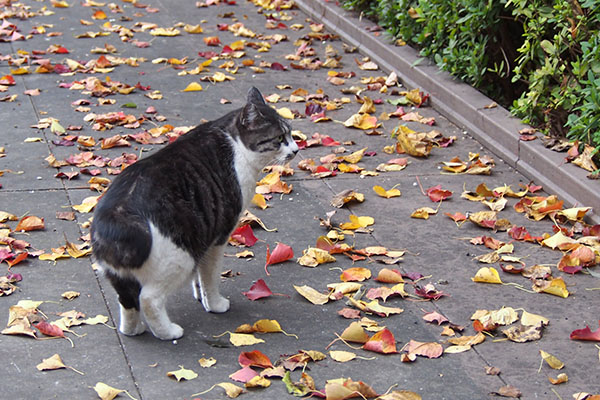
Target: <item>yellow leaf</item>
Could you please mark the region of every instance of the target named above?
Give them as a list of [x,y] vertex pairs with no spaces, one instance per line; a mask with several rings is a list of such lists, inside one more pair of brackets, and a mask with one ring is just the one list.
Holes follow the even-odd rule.
[[67,291],[63,293],[60,296],[68,300],[71,300],[75,298],[80,296],[80,292],[72,291]]
[[26,143],[43,142],[43,138],[39,137],[29,137],[24,140],[25,144]]
[[264,340],[257,338],[252,334],[230,333],[230,337],[229,339],[232,344],[237,347],[242,346],[254,345],[260,343],[264,343]]
[[537,325],[541,323],[544,325],[548,325],[549,321],[550,320],[542,316],[530,313],[524,310],[523,311],[521,318],[521,324],[527,326]]
[[473,282],[492,283],[501,284],[502,282],[496,269],[492,267],[483,267],[478,270],[475,277],[471,278]]
[[311,267],[317,267],[315,266],[325,263],[334,262],[337,260],[325,250],[310,247],[303,252],[303,256],[296,261],[301,265]]
[[208,359],[203,357],[198,360],[199,363],[202,368],[208,368],[216,364],[217,362],[217,360],[212,357],[208,358]]
[[150,34],[154,36],[166,36],[170,37],[179,35],[180,31],[174,28],[169,27],[171,28],[157,28],[150,30]]
[[192,370],[186,369],[183,366],[179,365],[180,369],[175,371],[170,371],[165,374],[169,377],[175,378],[178,382],[182,380],[190,380],[195,379],[199,375]]
[[331,350],[329,353],[330,357],[334,360],[341,363],[350,361],[356,358],[356,354],[351,352],[345,351],[337,351]]
[[470,345],[452,345],[454,346],[450,346],[445,349],[444,348],[444,353],[454,354],[459,353],[461,353],[469,350],[473,347]]
[[373,189],[377,195],[381,197],[388,198],[397,197],[401,195],[401,194],[400,190],[393,188],[389,190],[386,190],[382,187],[377,185],[373,187]]
[[324,294],[319,292],[313,288],[309,286],[305,285],[301,286],[293,285],[296,291],[305,298],[312,303],[318,305],[322,305],[328,302],[329,298],[328,294]]
[[102,324],[106,324],[108,321],[108,317],[100,314],[99,314],[92,318],[88,318],[82,321],[83,324],[92,325]]
[[262,319],[255,322],[252,327],[254,332],[265,333],[275,333],[282,332],[282,329],[279,323],[275,320]]
[[54,370],[64,368],[66,368],[59,355],[60,354],[55,354],[49,358],[45,359],[39,364],[35,367],[40,371],[49,370]]
[[576,245],[577,241],[563,234],[562,231],[558,231],[557,233],[550,237],[542,241],[542,245],[544,245],[552,249],[558,248],[562,250],[565,250],[572,246]]
[[369,340],[369,336],[362,327],[359,322],[352,322],[343,332],[340,336],[344,340],[349,342],[360,343],[364,344]]
[[245,383],[245,387],[248,388],[254,388],[259,387],[266,388],[270,386],[271,385],[271,381],[264,377],[258,376],[259,375],[255,376],[249,381]]
[[73,206],[71,207],[81,213],[89,213],[96,205],[100,197],[101,196],[89,196],[83,200],[82,204]]
[[203,30],[200,24],[196,25],[187,24],[184,26],[184,30],[189,33],[192,34],[196,34],[203,33]]
[[277,109],[277,111],[281,117],[288,119],[294,119],[294,115],[292,111],[288,108],[287,107],[283,107],[279,109]]
[[366,147],[352,153],[349,155],[340,157],[341,160],[351,164],[355,164],[359,162],[362,158],[367,149]]
[[412,218],[427,219],[429,219],[429,216],[437,214],[437,210],[435,210],[429,207],[421,207],[413,212],[411,215]]
[[563,368],[565,364],[556,357],[542,350],[540,350],[540,354],[542,358],[551,368],[559,370]]
[[348,118],[343,124],[347,127],[352,127],[357,128],[363,130],[367,130],[375,128],[379,126],[378,122],[376,117],[368,114],[359,114],[357,113]]
[[268,207],[265,197],[262,194],[256,193],[253,197],[251,201],[252,203],[253,204],[260,208],[264,210],[265,209]]
[[543,292],[564,298],[566,298],[570,295],[566,288],[566,284],[562,278],[554,278],[547,287],[543,288],[542,291]]
[[218,383],[217,385],[225,390],[226,394],[229,398],[236,398],[241,394],[245,392],[244,389],[238,386],[228,382],[221,382],[223,383]]
[[358,217],[354,215],[349,215],[350,222],[340,224],[340,227],[345,230],[353,230],[366,227],[374,224],[374,218],[367,216],[362,216]]
[[188,84],[184,90],[182,91],[184,92],[201,91],[203,90],[202,85],[196,82],[191,82],[193,83]]
[[117,389],[106,384],[101,382],[99,382],[95,385],[94,389],[100,398],[100,399],[105,400],[111,400],[113,399],[118,395],[123,392],[125,392],[125,390]]

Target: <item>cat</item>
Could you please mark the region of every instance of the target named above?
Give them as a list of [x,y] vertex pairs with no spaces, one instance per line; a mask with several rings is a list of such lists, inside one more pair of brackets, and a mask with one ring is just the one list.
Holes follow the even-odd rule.
[[242,212],[248,207],[253,196],[257,179],[262,169],[273,162],[284,163],[291,160],[298,151],[298,146],[292,138],[290,126],[274,109],[267,105],[258,89],[252,87],[248,92],[245,106],[218,119],[199,125],[164,148],[124,169],[115,179],[96,206],[91,229],[93,256],[118,294],[120,309],[119,331],[126,335],[137,335],[143,333],[147,326],[158,339],[169,340],[180,338],[183,334],[183,328],[170,320],[165,307],[167,296],[186,282],[192,281],[194,295],[208,312],[223,313],[229,309],[229,301],[219,293],[224,248]]

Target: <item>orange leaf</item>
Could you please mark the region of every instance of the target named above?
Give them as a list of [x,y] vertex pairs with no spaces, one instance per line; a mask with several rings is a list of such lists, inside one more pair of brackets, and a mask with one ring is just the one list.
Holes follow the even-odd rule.
[[33,216],[26,216],[21,219],[15,229],[16,232],[26,231],[41,230],[45,227],[44,223],[44,219],[39,217]]
[[394,337],[392,333],[386,328],[383,329],[375,334],[363,345],[363,349],[380,353],[386,354],[397,353],[396,342]]
[[245,367],[252,366],[262,368],[272,368],[273,364],[267,356],[258,350],[254,350],[250,352],[242,352],[238,358],[238,361],[241,367]]
[[354,267],[346,270],[341,274],[340,279],[344,282],[363,281],[371,277],[371,272],[369,269],[362,267]]
[[204,37],[203,39],[206,45],[211,46],[217,46],[221,43],[219,38],[217,37],[219,36],[211,36],[207,37]]

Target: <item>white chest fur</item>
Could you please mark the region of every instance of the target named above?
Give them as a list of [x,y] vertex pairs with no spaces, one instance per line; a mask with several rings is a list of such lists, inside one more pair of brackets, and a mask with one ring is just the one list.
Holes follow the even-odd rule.
[[231,140],[234,152],[234,165],[238,181],[241,189],[243,201],[242,207],[242,211],[246,209],[249,205],[251,200],[255,193],[256,181],[261,170],[264,166],[265,160],[263,160],[260,153],[254,152],[246,148],[238,138],[237,140]]

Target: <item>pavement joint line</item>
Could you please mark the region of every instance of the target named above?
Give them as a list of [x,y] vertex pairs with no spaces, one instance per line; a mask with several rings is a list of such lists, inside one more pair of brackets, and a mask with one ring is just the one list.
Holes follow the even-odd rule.
[[295,0],[296,5],[310,17],[322,23],[331,31],[339,35],[344,40],[375,61],[385,70],[394,71],[405,86],[422,89],[432,94],[430,99],[432,107],[454,124],[466,130],[488,149],[501,158],[519,172],[542,186],[550,194],[556,194],[570,206],[590,206],[594,209],[585,216],[589,223],[600,224],[600,184],[587,178],[587,171],[572,165],[556,162],[565,156],[545,148],[539,140],[521,143],[517,135],[518,130],[529,126],[522,123],[507,110],[500,106],[492,110],[485,110],[482,105],[494,102],[469,85],[458,81],[431,63],[423,65],[417,51],[408,46],[398,47],[392,45],[384,37],[375,37],[365,29],[376,24],[361,18],[337,5],[317,0]]

